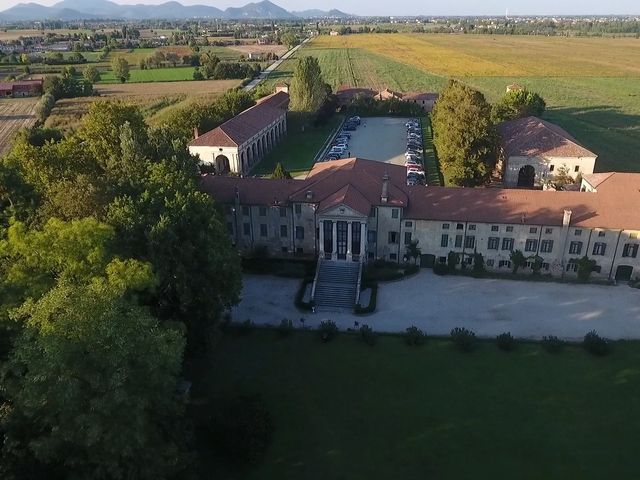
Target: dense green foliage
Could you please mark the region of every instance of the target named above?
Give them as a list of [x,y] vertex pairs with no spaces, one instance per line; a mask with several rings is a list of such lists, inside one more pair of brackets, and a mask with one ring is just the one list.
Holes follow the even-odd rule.
[[[239,260],[230,243],[218,209],[209,196],[199,190],[198,160],[189,155],[180,136],[166,136],[172,124],[149,129],[137,107],[119,103],[95,102],[78,130],[65,136],[54,131],[38,129],[18,135],[9,154],[0,161],[0,323],[3,339],[13,339],[13,348],[1,354],[8,357],[1,384],[2,478],[42,478],[45,470],[48,478],[165,478],[182,470],[186,439],[182,427],[181,408],[174,394],[186,344],[190,355],[206,349],[209,331],[224,310],[237,301],[241,286]],[[230,94],[212,107],[195,112],[199,121],[218,122],[248,102],[244,95]]]
[[318,111],[325,101],[328,95],[327,88],[323,80],[322,73],[317,58],[309,56],[300,57],[296,65],[290,89],[291,101],[291,110],[296,111],[310,113],[314,113]]
[[544,112],[546,108],[546,104],[543,98],[539,95],[524,88],[508,91],[499,102],[493,105],[492,114],[492,119],[494,123],[499,123],[504,121],[533,116],[540,117]]
[[495,165],[497,146],[497,138],[491,120],[491,107],[481,93],[455,80],[451,80],[443,91],[432,113],[432,121],[434,136],[434,143],[442,166],[449,181],[454,185],[470,187],[482,185],[488,181]]
[[278,162],[271,176],[272,179],[290,179],[292,178],[290,174],[290,173],[285,170],[280,162]]
[[111,68],[113,72],[114,77],[121,83],[125,83],[130,77],[130,67],[126,59],[122,57],[115,57],[111,64]]

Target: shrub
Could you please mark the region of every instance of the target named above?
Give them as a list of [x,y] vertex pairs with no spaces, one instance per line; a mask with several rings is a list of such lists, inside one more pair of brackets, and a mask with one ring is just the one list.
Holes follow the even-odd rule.
[[475,333],[465,328],[457,327],[452,329],[450,334],[453,341],[455,345],[460,351],[464,352],[468,352],[472,351],[475,347],[476,338]]
[[404,275],[405,276],[412,275],[418,273],[420,269],[420,266],[416,264],[405,264]]
[[283,319],[280,323],[276,330],[277,330],[278,334],[283,337],[289,336],[293,333],[294,329],[293,325],[293,321],[288,319]]
[[337,336],[339,330],[337,326],[332,320],[326,320],[321,322],[318,328],[322,342],[326,343],[330,341]]
[[510,332],[506,332],[501,334],[496,337],[498,348],[504,351],[509,351],[513,350],[516,346],[516,342]]
[[483,255],[479,253],[473,253],[473,264],[472,273],[474,277],[480,277],[484,275],[485,271],[485,263]]
[[405,338],[407,345],[412,346],[418,346],[424,343],[425,337],[424,333],[420,329],[415,326],[413,326],[406,329]]
[[223,458],[231,463],[238,464],[255,464],[263,455],[271,441],[274,429],[271,415],[259,396],[239,396],[229,401],[221,407],[218,415],[209,427],[209,433],[216,437],[218,447],[221,451]]
[[447,275],[449,272],[449,267],[444,263],[436,262],[433,267],[433,272],[438,275]]
[[608,354],[610,350],[610,345],[608,341],[604,338],[598,335],[596,331],[592,330],[586,334],[583,341],[583,345],[586,350],[590,353],[594,355],[601,356]]
[[367,325],[363,325],[360,329],[360,335],[363,341],[368,345],[372,346],[376,343],[377,337],[375,333],[372,329],[372,328]]
[[245,335],[249,334],[253,330],[254,326],[253,322],[249,319],[245,320],[245,321],[238,325],[238,332],[243,335]]
[[544,336],[542,340],[542,344],[544,349],[551,353],[558,353],[564,348],[565,342],[555,336]]
[[456,252],[452,251],[451,250],[447,256],[447,263],[449,271],[451,272],[455,271],[457,265],[460,261],[460,255]]

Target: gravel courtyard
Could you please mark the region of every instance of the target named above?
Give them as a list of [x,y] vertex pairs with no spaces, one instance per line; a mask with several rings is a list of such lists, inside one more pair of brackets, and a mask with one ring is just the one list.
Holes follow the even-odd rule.
[[283,318],[293,319],[298,327],[300,318],[305,318],[305,326],[316,327],[323,319],[333,319],[341,329],[354,328],[354,321],[370,325],[374,330],[384,332],[401,332],[414,324],[430,335],[448,335],[453,327],[462,326],[472,329],[478,336],[491,337],[507,331],[520,338],[539,339],[548,334],[572,340],[580,339],[593,328],[609,339],[640,339],[640,290],[622,286],[567,285],[563,284],[435,276],[430,270],[423,270],[417,276],[398,282],[379,284],[377,312],[368,316],[357,316],[347,313],[319,312],[315,314],[298,311],[292,303],[300,281],[275,277],[247,275],[243,277],[244,285],[241,304],[233,311],[234,322],[250,319],[257,324],[278,325]]
[[351,132],[352,136],[349,142],[349,151],[352,157],[358,157],[371,160],[375,160],[398,165],[405,165],[405,159],[404,154],[406,150],[406,129],[405,127],[406,119],[402,118],[378,117],[361,118],[362,122],[356,131]]

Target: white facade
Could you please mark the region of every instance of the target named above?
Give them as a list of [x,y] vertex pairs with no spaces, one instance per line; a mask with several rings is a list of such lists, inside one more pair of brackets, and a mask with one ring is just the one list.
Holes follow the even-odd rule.
[[503,184],[507,187],[530,186],[521,184],[522,179],[521,174],[522,170],[529,166],[533,167],[535,173],[533,184],[534,187],[540,187],[547,181],[552,179],[562,167],[566,168],[569,175],[575,180],[578,175],[590,174],[594,172],[596,157],[534,157],[512,156],[505,161],[503,172]]

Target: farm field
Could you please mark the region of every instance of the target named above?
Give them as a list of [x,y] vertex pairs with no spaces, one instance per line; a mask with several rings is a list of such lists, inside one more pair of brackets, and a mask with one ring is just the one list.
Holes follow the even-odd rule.
[[[454,349],[450,340],[429,338],[423,347],[409,348],[399,336],[379,336],[375,346],[366,346],[359,336],[342,333],[328,345],[321,342],[317,332],[296,332],[286,338],[279,338],[273,330],[255,330],[247,335],[227,334],[220,338],[210,357],[193,365],[189,377],[194,380],[193,403],[231,398],[239,394],[259,394],[274,418],[274,438],[261,464],[241,472],[214,465],[201,465],[208,477],[243,480],[333,479],[472,479],[516,478],[524,480],[561,479],[635,478],[640,463],[636,450],[640,409],[637,365],[640,357],[638,342],[614,342],[612,355],[600,358],[591,356],[579,346],[569,346],[557,354],[550,354],[538,344],[522,343],[510,354],[499,350],[493,341],[481,342],[473,353],[463,354]],[[229,368],[215,369],[213,365],[225,365]]]
[[9,150],[14,134],[22,128],[30,127],[34,125],[36,121],[35,110],[37,99],[4,99],[0,100],[0,156]]
[[[193,74],[196,67],[166,67],[168,68],[148,69],[144,70],[136,69],[130,69],[130,79],[126,82],[131,83],[168,82],[178,81],[179,82],[193,80]],[[101,72],[101,78],[99,84],[121,83],[114,77],[112,70]]]
[[[453,35],[381,34],[377,35],[321,36],[304,46],[296,55],[313,55],[319,58],[325,79],[334,89],[341,85],[389,88],[400,91],[439,91],[450,77],[457,78],[479,89],[493,102],[500,98],[508,84],[516,82],[542,95],[549,106],[544,118],[561,125],[587,147],[600,155],[595,170],[640,171],[640,160],[635,153],[640,150],[640,41],[632,38],[583,38]],[[284,62],[268,80],[269,84],[291,78],[296,58]]]
[[140,106],[148,122],[152,124],[158,121],[172,109],[191,101],[208,101],[220,96],[228,90],[236,87],[240,84],[240,80],[222,80],[218,81],[159,82],[143,84],[144,83],[97,85],[98,97],[83,97],[59,100],[56,104],[52,113],[46,122],[46,126],[66,130],[74,128],[93,102],[100,100],[120,100],[133,103]]

